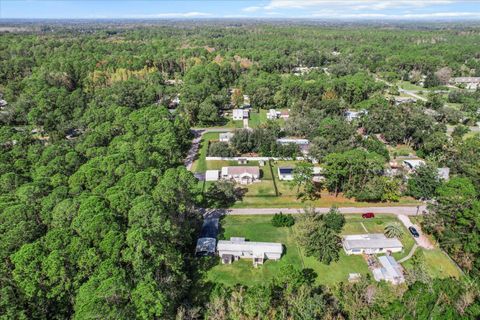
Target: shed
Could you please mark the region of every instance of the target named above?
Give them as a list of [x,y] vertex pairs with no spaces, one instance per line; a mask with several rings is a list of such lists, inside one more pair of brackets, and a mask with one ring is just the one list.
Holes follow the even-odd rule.
[[383,280],[389,282],[393,284],[399,284],[405,282],[405,278],[404,277],[402,268],[392,256],[382,256],[378,258],[382,267],[373,269],[372,272],[376,281],[380,281]]
[[279,167],[277,168],[279,180],[289,181],[293,180],[293,171],[294,169],[290,167]]
[[205,181],[218,181],[220,176],[220,171],[218,170],[207,170],[205,176]]

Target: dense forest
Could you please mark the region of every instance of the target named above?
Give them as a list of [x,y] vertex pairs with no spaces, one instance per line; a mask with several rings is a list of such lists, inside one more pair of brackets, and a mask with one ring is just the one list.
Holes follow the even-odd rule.
[[[375,79],[418,81],[425,75],[425,84],[440,88],[446,84],[442,77],[447,68],[452,76],[480,76],[480,28],[473,27],[425,29],[362,27],[335,27],[239,24],[194,26],[186,23],[175,26],[107,26],[99,28],[51,26],[32,31],[0,33],[0,92],[5,103],[0,112],[0,318],[5,319],[464,319],[479,319],[480,307],[480,135],[466,136],[469,127],[479,121],[480,92],[455,91],[446,98],[432,93],[427,101],[397,106],[383,93],[396,90]],[[375,174],[389,158],[381,139],[390,144],[407,143],[433,166],[417,172],[404,191],[416,198],[433,199],[423,226],[466,273],[462,279],[431,279],[422,271],[421,260],[410,276],[407,288],[394,288],[368,280],[329,287],[316,285],[307,270],[285,269],[276,281],[252,287],[230,287],[204,282],[200,274],[210,261],[193,258],[195,241],[201,225],[201,208],[207,203],[194,175],[182,165],[193,138],[190,128],[222,124],[222,112],[232,107],[228,89],[235,88],[250,96],[253,109],[291,108],[291,119],[283,129],[271,123],[236,138],[235,150],[220,150],[215,152],[258,152],[265,155],[296,155],[298,149],[280,149],[273,141],[283,134],[311,139],[313,156],[325,163],[328,179],[327,189],[333,193],[343,192],[359,199],[377,200],[387,196],[390,181],[375,178]],[[431,172],[438,166],[449,166],[454,178],[442,183]],[[342,117],[347,109],[368,110],[358,121],[348,122]],[[315,67],[310,73],[296,77],[291,74],[297,66]],[[447,135],[447,125],[457,126],[451,136]],[[446,107],[446,102],[458,104],[458,109]],[[377,196],[367,190],[386,190]],[[359,128],[370,138],[361,139]],[[181,103],[173,110],[178,95]]]

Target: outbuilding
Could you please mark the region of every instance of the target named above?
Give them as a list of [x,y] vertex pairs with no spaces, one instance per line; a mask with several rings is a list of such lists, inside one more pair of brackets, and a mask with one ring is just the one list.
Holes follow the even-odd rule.
[[294,180],[293,179],[293,170],[295,170],[291,167],[278,167],[278,170],[277,168],[279,180],[288,181]]
[[382,256],[378,258],[381,267],[372,269],[372,272],[376,281],[381,281],[383,280],[391,283],[396,285],[405,282],[405,278],[404,277],[402,268],[392,256]]
[[220,176],[220,171],[218,170],[207,170],[205,176],[205,181],[218,181]]

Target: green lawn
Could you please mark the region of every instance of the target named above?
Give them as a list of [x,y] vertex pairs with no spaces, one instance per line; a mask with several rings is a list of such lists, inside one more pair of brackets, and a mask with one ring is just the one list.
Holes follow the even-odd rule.
[[211,140],[218,140],[219,138],[219,133],[217,132],[208,132],[204,134],[203,135],[202,140],[200,146],[198,157],[195,161],[192,166],[192,171],[195,172],[205,172],[207,169],[207,163],[205,159],[207,155],[208,149],[208,142]]
[[225,265],[219,264],[213,267],[207,274],[208,279],[214,282],[220,282],[229,285],[234,285],[238,283],[249,285],[266,282],[276,276],[283,265],[293,264],[301,269],[301,259],[290,228],[275,228],[270,224],[271,216],[227,216],[221,221],[221,225],[224,232],[220,237],[227,239],[234,236],[243,237],[250,241],[281,242],[285,247],[286,252],[280,261],[266,261],[264,265],[254,269],[251,260],[245,259],[237,261],[230,265]]
[[251,113],[250,111],[249,127],[252,128],[256,128],[263,123],[265,123],[267,120],[267,110],[260,109],[259,112],[257,112],[252,109]]
[[406,90],[429,90],[425,88],[411,83],[409,81],[405,81],[401,80],[403,81],[399,81],[395,84],[399,87]]
[[[425,263],[427,267],[427,271],[430,276],[436,278],[444,278],[453,277],[458,278],[462,275],[458,268],[442,250],[438,249],[429,250],[418,248],[416,252],[420,251],[424,258]],[[411,268],[411,260],[407,260],[402,264],[407,270]]]
[[[221,233],[218,239],[228,239],[232,237],[244,237],[250,241],[279,242],[285,246],[285,252],[280,261],[266,261],[265,265],[253,268],[251,260],[243,259],[230,265],[223,265],[219,263],[207,272],[207,279],[214,282],[220,282],[230,286],[238,283],[248,285],[256,284],[268,281],[276,276],[282,266],[291,264],[299,268],[311,268],[317,275],[316,283],[329,285],[348,280],[348,273],[370,274],[367,265],[362,256],[357,255],[347,256],[342,249],[340,253],[340,259],[336,262],[326,265],[320,262],[313,257],[306,257],[295,241],[292,228],[274,228],[270,222],[272,215],[254,215],[250,216],[225,216],[221,222]],[[366,233],[361,224],[371,233],[382,232],[385,225],[394,221],[398,221],[393,215],[379,214],[373,219],[366,220],[356,215],[346,215],[347,222],[341,234],[357,234]],[[440,249],[428,250],[419,249],[424,255],[428,272],[433,277],[459,277],[460,273],[457,268]],[[415,241],[402,226],[404,233],[402,239],[405,249],[403,253],[393,254],[397,260],[408,254]],[[411,267],[410,260],[402,264],[407,269]]]

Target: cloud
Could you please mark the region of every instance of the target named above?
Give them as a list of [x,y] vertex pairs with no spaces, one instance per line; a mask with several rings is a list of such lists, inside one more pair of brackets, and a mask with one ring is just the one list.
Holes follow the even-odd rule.
[[156,18],[194,18],[209,17],[213,15],[211,13],[201,12],[191,11],[193,12],[181,12],[165,13],[149,14],[129,15],[126,17],[131,18],[143,19]]
[[380,13],[346,13],[334,12],[327,10],[323,11],[319,11],[312,13],[312,17],[318,18],[322,18],[329,19],[327,18],[346,19],[382,19],[386,20],[419,19],[438,19],[461,18],[480,18],[480,12],[443,12],[421,13],[390,14]]
[[251,6],[249,7],[243,8],[242,11],[247,12],[256,12],[260,10],[261,9],[263,8],[259,6]]
[[431,6],[450,4],[456,2],[461,2],[458,0],[345,0],[341,1],[329,0],[271,0],[269,4],[263,8],[269,10],[283,8],[283,9],[292,8],[301,9],[315,7],[334,7],[358,10],[370,9],[371,10],[382,10],[394,8],[410,7],[419,8]]

